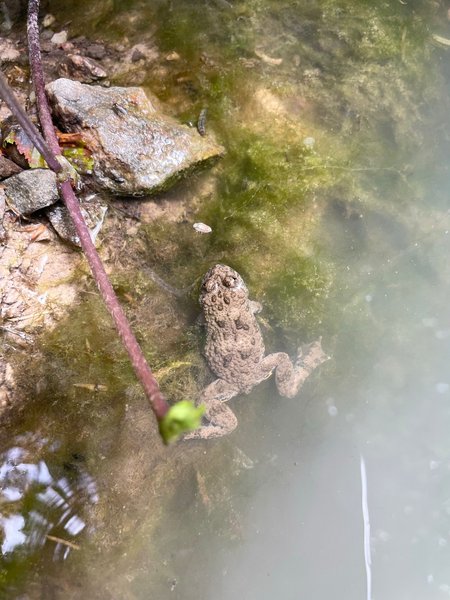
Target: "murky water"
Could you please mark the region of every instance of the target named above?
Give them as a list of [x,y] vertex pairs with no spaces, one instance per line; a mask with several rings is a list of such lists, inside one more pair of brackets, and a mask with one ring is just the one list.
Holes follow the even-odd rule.
[[[107,325],[97,321],[91,298],[85,302],[81,319],[73,315],[74,334],[81,345],[89,336],[89,358],[53,339],[45,348],[44,391],[31,401],[29,413],[2,435],[0,475],[2,542],[1,598],[191,599],[278,598],[421,600],[450,597],[450,266],[450,174],[448,169],[450,142],[450,50],[431,35],[450,37],[446,3],[236,0],[80,3],[79,16],[61,2],[47,3],[62,24],[70,18],[74,35],[89,3],[91,36],[153,42],[160,55],[142,79],[181,120],[191,120],[207,105],[209,125],[227,148],[227,156],[213,173],[193,181],[203,202],[195,204],[195,217],[214,228],[210,237],[195,238],[180,224],[154,223],[141,234],[153,259],[155,243],[170,244],[170,254],[160,250],[152,266],[182,288],[217,261],[230,263],[242,272],[255,298],[264,302],[264,333],[268,349],[293,351],[297,343],[320,336],[332,359],[309,380],[296,400],[281,399],[268,381],[248,396],[232,401],[240,426],[229,438],[162,449],[151,436],[154,422],[124,366],[111,359],[117,351]],[[170,319],[188,330],[167,337],[149,333],[148,354],[163,353],[169,364],[189,358],[190,369],[178,371],[161,386],[181,396],[196,377],[200,334],[195,324],[195,303],[171,306]],[[108,382],[108,393],[73,386],[91,381]],[[180,58],[168,61],[165,56],[175,51]],[[60,335],[66,341],[69,323]]]

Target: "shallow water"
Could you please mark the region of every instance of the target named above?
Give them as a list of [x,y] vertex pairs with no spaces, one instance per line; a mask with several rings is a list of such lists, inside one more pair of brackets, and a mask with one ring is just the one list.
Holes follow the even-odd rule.
[[[187,284],[216,261],[229,262],[243,273],[255,298],[264,302],[264,332],[268,349],[293,351],[298,342],[320,336],[332,359],[313,375],[297,399],[281,399],[271,381],[233,402],[240,426],[229,438],[162,450],[150,438],[153,422],[120,357],[118,370],[109,327],[97,322],[91,300],[84,302],[82,324],[73,317],[78,342],[92,334],[89,365],[54,341],[47,345],[46,390],[31,400],[29,413],[2,435],[1,505],[4,534],[0,590],[5,598],[229,599],[370,598],[419,600],[450,597],[450,321],[448,299],[450,291],[450,221],[448,160],[450,143],[449,50],[432,42],[431,32],[450,37],[445,3],[395,3],[231,1],[185,1],[136,2],[95,4],[90,13],[93,35],[153,40],[162,55],[143,81],[183,120],[191,119],[207,104],[210,126],[228,150],[227,156],[210,178],[214,187],[207,203],[196,206],[196,217],[213,227],[211,238],[192,238],[180,224],[150,226],[143,239],[171,242],[166,274]],[[200,335],[192,317],[188,336],[148,342],[148,353],[162,352],[173,361],[197,354]],[[73,383],[107,380],[109,392],[74,390]],[[60,2],[48,3],[63,24],[71,11]],[[174,320],[195,312],[194,301],[173,309]],[[176,66],[163,57],[174,49],[181,55]],[[81,16],[72,15],[74,34]]]

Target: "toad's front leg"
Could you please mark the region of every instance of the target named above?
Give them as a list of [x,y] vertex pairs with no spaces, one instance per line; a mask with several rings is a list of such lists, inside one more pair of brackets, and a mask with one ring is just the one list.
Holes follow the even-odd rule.
[[236,417],[232,411],[225,403],[238,394],[240,390],[236,387],[222,379],[217,379],[206,387],[202,393],[198,405],[202,404],[206,407],[204,417],[207,423],[184,437],[184,439],[205,439],[224,436],[232,432],[237,427],[237,421]]
[[275,376],[277,388],[280,395],[290,398],[294,397],[298,392],[306,379],[312,372],[317,367],[330,358],[324,352],[321,346],[321,339],[299,349],[295,363],[292,362],[287,354],[282,352],[271,354],[264,358],[262,362],[262,366],[263,370],[272,372],[275,368]]

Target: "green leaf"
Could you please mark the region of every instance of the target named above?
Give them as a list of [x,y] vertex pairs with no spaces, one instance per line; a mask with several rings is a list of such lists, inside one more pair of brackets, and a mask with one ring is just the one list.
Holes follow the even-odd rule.
[[159,430],[165,444],[174,441],[183,433],[197,429],[201,423],[201,418],[205,411],[204,405],[197,407],[190,401],[184,400],[172,405],[163,419],[159,423]]

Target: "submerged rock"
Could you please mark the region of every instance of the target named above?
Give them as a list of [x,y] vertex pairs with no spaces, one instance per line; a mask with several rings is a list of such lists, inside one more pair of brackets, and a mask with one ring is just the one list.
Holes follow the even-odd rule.
[[90,58],[84,57],[77,54],[69,54],[66,58],[60,65],[59,69],[60,75],[69,76],[76,80],[87,83],[94,82],[107,77],[107,73],[100,65]]
[[6,195],[10,205],[19,215],[28,215],[36,211],[51,205],[59,199],[56,177],[55,173],[47,169],[32,169],[23,171],[9,178],[3,182]]
[[173,119],[160,113],[155,106],[156,102],[149,99],[142,88],[130,88],[114,87],[106,89],[98,86],[91,86],[67,79],[59,79],[47,85],[47,90],[54,113],[63,129],[82,132],[83,140],[93,153],[94,163],[93,177],[96,184],[102,188],[123,195],[142,195],[165,190],[187,173],[223,155],[223,149],[209,136],[202,137],[193,129],[178,123]]
[[[47,215],[53,227],[61,238],[79,247],[81,245],[72,220],[66,206],[61,203],[57,203],[47,209]],[[90,233],[91,238],[94,243],[103,225],[107,210],[107,206],[95,200],[95,198],[88,198],[86,199],[80,199],[80,209]]]
[[67,42],[68,36],[67,31],[63,30],[63,31],[54,34],[51,39],[51,42],[56,45],[61,45]]
[[91,43],[93,44],[89,44],[85,51],[87,56],[91,58],[96,60],[100,60],[104,59],[107,54],[105,46],[103,44],[95,43]]

